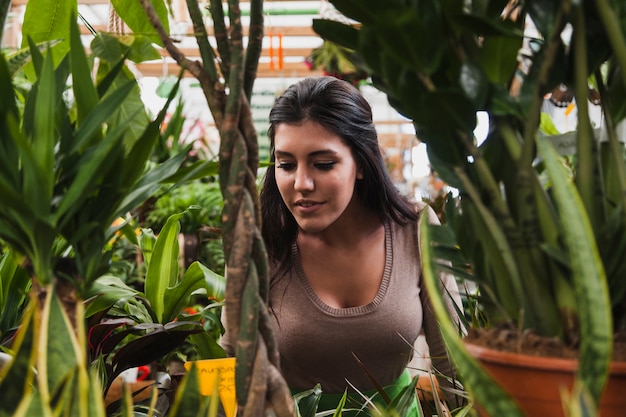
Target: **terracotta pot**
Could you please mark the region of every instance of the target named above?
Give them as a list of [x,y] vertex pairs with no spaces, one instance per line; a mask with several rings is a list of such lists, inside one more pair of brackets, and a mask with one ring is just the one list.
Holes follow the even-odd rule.
[[[571,391],[577,366],[576,360],[525,355],[494,350],[467,343],[465,345],[471,354],[479,360],[497,382],[512,396],[526,416],[530,417],[541,416],[564,417],[560,390],[564,387]],[[622,417],[626,415],[626,362],[614,362],[611,366],[611,371],[608,383],[602,398],[600,406],[600,417]],[[484,412],[481,416],[488,416]]]

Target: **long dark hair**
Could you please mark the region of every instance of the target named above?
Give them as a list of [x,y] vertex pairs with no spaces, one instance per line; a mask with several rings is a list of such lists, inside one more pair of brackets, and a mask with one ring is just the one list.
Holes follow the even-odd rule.
[[[277,126],[283,124],[297,125],[310,121],[318,123],[327,130],[340,136],[351,149],[356,162],[363,172],[363,179],[357,180],[355,188],[356,196],[369,208],[378,213],[383,221],[392,220],[401,224],[417,220],[416,208],[394,185],[388,172],[379,146],[377,133],[373,124],[371,107],[360,91],[349,83],[330,76],[306,78],[290,86],[276,101],[270,113],[268,135],[270,140],[271,161],[274,162],[274,139]],[[270,260],[278,269],[283,271],[289,266],[291,245],[297,234],[297,223],[283,201],[276,183],[273,163],[266,171],[260,195],[262,218],[262,233]]]

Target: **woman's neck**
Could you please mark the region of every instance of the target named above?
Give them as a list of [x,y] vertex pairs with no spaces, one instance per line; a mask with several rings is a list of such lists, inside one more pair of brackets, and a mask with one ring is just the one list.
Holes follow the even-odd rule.
[[371,210],[360,206],[357,210],[356,206],[345,212],[331,225],[322,231],[315,233],[307,233],[301,230],[298,231],[297,239],[299,246],[309,243],[317,242],[317,244],[323,244],[329,247],[353,247],[367,240],[372,236],[379,232],[383,225],[383,222],[379,215]]

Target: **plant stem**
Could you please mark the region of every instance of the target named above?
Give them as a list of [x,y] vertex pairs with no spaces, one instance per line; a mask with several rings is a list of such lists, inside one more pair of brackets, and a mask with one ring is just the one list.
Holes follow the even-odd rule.
[[574,68],[574,90],[578,116],[577,137],[577,155],[576,184],[593,229],[597,230],[600,223],[601,208],[597,205],[602,203],[603,199],[594,198],[595,181],[597,174],[599,176],[597,159],[598,155],[594,136],[589,117],[588,94],[588,82],[587,49],[585,37],[585,17],[581,4],[574,8],[573,28]]
[[611,6],[607,0],[595,0],[595,2],[599,15],[602,20],[604,28],[607,34],[608,39],[613,48],[613,52],[618,62],[622,72],[622,78],[626,80],[626,41],[623,35],[620,24],[618,19],[619,15]]
[[534,158],[535,150],[535,137],[540,119],[540,111],[543,101],[543,91],[547,84],[549,73],[555,58],[558,47],[561,41],[560,36],[564,25],[565,19],[571,8],[571,0],[563,1],[555,19],[555,30],[546,42],[546,46],[543,48],[544,54],[538,74],[538,79],[533,92],[531,96],[532,100],[524,128],[524,143],[521,158],[517,167],[527,166],[531,166]]

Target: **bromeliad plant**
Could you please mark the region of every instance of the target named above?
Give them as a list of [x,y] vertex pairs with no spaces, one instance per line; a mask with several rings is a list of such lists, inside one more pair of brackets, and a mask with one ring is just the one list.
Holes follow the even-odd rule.
[[[507,2],[503,1],[396,1],[384,4],[374,1],[332,0],[337,9],[361,24],[357,27],[329,21],[314,21],[314,27],[322,36],[357,51],[375,86],[386,93],[392,106],[414,121],[418,138],[426,143],[432,166],[446,182],[458,189],[460,197],[447,208],[448,225],[434,230],[424,227],[430,247],[424,247],[425,259],[447,259],[454,267],[426,262],[426,272],[444,269],[477,283],[480,289],[479,310],[487,325],[495,328],[503,325],[547,337],[555,337],[579,351],[578,375],[596,405],[603,391],[612,355],[614,333],[623,331],[626,320],[626,262],[623,255],[626,242],[626,171],[623,142],[614,127],[626,116],[624,102],[626,79],[626,10],[622,2],[608,0]],[[562,82],[574,92],[578,115],[573,183],[547,138],[538,134],[544,96]],[[468,388],[491,415],[520,415],[505,408],[495,387],[491,392],[475,362],[467,357],[452,328],[446,334]],[[606,141],[600,142],[593,132],[589,117],[587,97],[590,83],[600,92]],[[520,67],[517,57],[524,38],[524,23],[531,17],[540,35],[531,42],[536,48],[528,58],[530,70]],[[479,146],[473,135],[478,110],[488,112],[490,125],[487,139]],[[542,171],[546,171],[549,183],[542,182]]]

